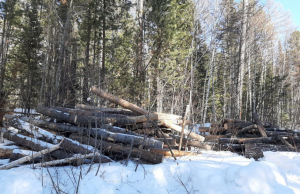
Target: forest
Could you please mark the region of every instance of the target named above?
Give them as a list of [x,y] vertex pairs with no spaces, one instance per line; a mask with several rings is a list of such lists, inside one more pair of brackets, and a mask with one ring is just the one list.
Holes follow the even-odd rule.
[[191,123],[216,123],[225,118],[252,120],[252,113],[257,113],[263,121],[267,121],[275,125],[298,129],[300,125],[300,89],[299,85],[300,61],[300,33],[290,20],[291,16],[278,4],[273,1],[251,0],[129,0],[1,0],[0,8],[0,110],[20,108],[28,112],[40,105],[47,107],[59,106],[73,109],[77,103],[112,108],[117,106],[99,98],[90,91],[93,85],[114,95],[127,100],[147,110],[152,111],[183,115],[188,104],[191,108]]

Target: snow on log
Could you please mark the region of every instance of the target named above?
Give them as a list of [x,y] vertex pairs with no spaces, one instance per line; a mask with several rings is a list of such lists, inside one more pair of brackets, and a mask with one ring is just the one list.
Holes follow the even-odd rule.
[[36,111],[40,113],[62,121],[67,122],[73,124],[88,124],[90,123],[93,127],[96,121],[97,125],[104,124],[110,124],[108,123],[118,126],[125,126],[130,124],[132,125],[137,123],[133,120],[131,120],[126,117],[100,117],[84,116],[80,116],[71,114],[57,110],[52,108],[48,108],[43,106],[37,106]]
[[[12,133],[9,131],[8,131],[3,134],[3,137],[8,140],[12,141],[19,145],[29,148],[35,151],[40,151],[54,146],[54,145],[35,138],[29,137],[14,133]],[[50,154],[52,156],[59,159],[68,157],[73,155],[63,150],[59,149],[60,150],[56,150]]]
[[[11,126],[22,131],[23,132],[28,133],[34,135],[35,138],[48,142],[53,143],[51,144],[56,144],[62,140],[63,138],[64,137],[54,135],[52,133],[35,126],[27,122],[25,122],[17,117],[14,118],[8,121],[10,126]],[[29,121],[30,123],[30,120]]]
[[[102,140],[102,152],[107,154],[109,155],[111,154],[119,156],[123,158],[127,158],[130,153],[130,158],[139,158],[144,161],[154,164],[162,163],[163,159],[163,155],[151,153],[145,150],[133,148],[129,147],[131,146],[126,146],[108,142]],[[95,139],[90,137],[90,138],[73,134],[72,133],[69,137],[69,138],[75,140],[84,144],[95,145]],[[97,140],[96,145],[96,147],[100,149],[101,145],[101,140]]]
[[64,138],[60,143],[49,148],[47,148],[30,156],[27,156],[14,161],[4,165],[0,166],[0,170],[5,170],[6,168],[6,170],[21,164],[31,160],[42,155],[44,155],[48,153],[52,152],[60,148],[60,144],[64,141]]
[[[153,113],[148,112],[148,111],[141,108],[136,105],[129,102],[111,94],[107,93],[104,91],[95,87],[92,87],[92,92],[102,98],[109,100],[109,101],[135,112],[139,113],[148,117],[152,117]],[[172,116],[174,118],[182,118],[175,115],[167,114],[160,114],[156,113],[157,116],[158,114],[158,120],[162,122],[163,125],[174,130],[178,132],[181,132],[182,129],[183,128],[178,125],[175,124],[171,121],[174,119],[169,120],[170,116]],[[189,130],[184,130],[184,134],[187,135],[191,136],[190,137],[200,141],[204,141],[206,139],[205,138],[193,132],[187,131]]]
[[[78,130],[73,131],[73,129],[69,131],[69,129],[65,127],[65,131],[87,135],[89,134],[100,137],[102,136],[103,139],[106,140],[124,143],[129,144],[133,143],[134,146],[139,147],[140,145],[144,145],[145,147],[152,148],[163,148],[163,142],[161,142],[152,138],[143,137],[141,136],[132,135],[120,133],[114,133],[109,131],[105,129],[99,129],[93,128],[89,130],[90,129],[80,128],[74,128]],[[46,131],[42,129],[38,129],[42,133],[44,134],[48,131]],[[56,136],[56,138],[62,139],[61,138],[63,137]],[[53,135],[52,133],[48,132],[48,133],[52,134]]]
[[[42,120],[37,120],[31,119],[27,117],[20,117],[21,120],[27,122],[28,122],[38,127],[44,128],[52,130],[59,132],[63,132],[78,133],[86,134],[88,133],[86,128],[75,126],[73,125],[60,123],[50,122]],[[139,134],[129,131],[126,130],[126,129],[114,126],[108,125],[104,125],[103,128],[111,132],[122,133],[131,135],[140,136]]]

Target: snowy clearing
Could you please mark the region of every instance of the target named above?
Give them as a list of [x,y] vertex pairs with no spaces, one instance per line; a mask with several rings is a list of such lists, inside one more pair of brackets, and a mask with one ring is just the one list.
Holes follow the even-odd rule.
[[[83,194],[91,194],[95,193],[99,194],[136,193],[159,193],[166,194],[170,193],[213,194],[253,194],[285,194],[300,193],[300,154],[288,152],[264,152],[265,157],[259,161],[255,161],[229,152],[223,152],[205,151],[197,156],[190,156],[182,157],[175,161],[171,158],[165,160],[162,164],[154,165],[139,165],[136,171],[136,164],[132,161],[126,166],[121,162],[113,163],[101,164],[98,175],[95,176],[99,164],[94,164],[90,172],[86,175],[89,165],[84,165],[80,167],[67,166],[61,167],[52,167],[40,169],[31,169],[30,165],[23,166],[7,170],[0,171],[0,182],[1,194],[29,194],[76,193],[79,177],[81,171],[82,177],[79,182],[78,193]],[[0,160],[0,164],[7,163],[7,160]]]

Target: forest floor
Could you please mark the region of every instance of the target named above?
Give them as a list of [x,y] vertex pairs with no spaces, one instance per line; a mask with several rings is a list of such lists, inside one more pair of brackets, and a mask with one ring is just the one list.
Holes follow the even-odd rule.
[[[0,170],[0,182],[1,194],[40,194],[63,193],[71,194],[75,193],[86,194],[127,194],[136,193],[181,194],[185,193],[196,194],[268,194],[285,194],[300,193],[300,154],[289,152],[264,152],[265,157],[257,161],[229,152],[204,151],[196,156],[187,156],[179,158],[176,161],[172,158],[166,158],[162,164],[153,165],[139,164],[138,166],[132,161],[127,164],[120,162],[101,164],[98,174],[96,175],[98,164],[93,165],[91,171],[87,173],[89,165],[84,165],[76,167],[72,166],[51,167],[45,168],[32,169],[32,165],[29,164],[7,170]],[[9,160],[0,160],[0,164],[5,164]]]

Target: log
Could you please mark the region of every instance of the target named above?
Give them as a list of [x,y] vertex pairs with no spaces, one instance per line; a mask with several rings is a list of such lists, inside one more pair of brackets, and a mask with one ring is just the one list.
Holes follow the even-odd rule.
[[[95,87],[92,87],[92,92],[97,95],[114,103],[128,109],[134,112],[144,115],[148,117],[151,117],[153,113],[149,113],[149,112],[129,102],[111,94],[107,93],[102,90]],[[165,114],[160,114],[162,115],[157,114],[158,116],[158,120],[159,120],[167,127],[179,132],[181,132],[181,127],[175,124],[174,124],[168,120],[162,117],[167,115]],[[202,141],[204,141],[204,137],[201,136],[195,133],[185,130],[184,133],[186,135],[190,134],[190,137]]]
[[212,149],[218,151],[230,151],[236,153],[240,153],[244,151],[245,150],[245,146],[244,144],[240,144],[226,143],[217,143],[212,146]]
[[292,146],[288,141],[284,139],[280,136],[277,134],[276,134],[272,137],[274,137],[274,139],[281,143],[285,145],[290,149],[298,150],[297,149],[297,147]]
[[48,142],[53,143],[51,144],[56,144],[62,140],[64,138],[60,136],[56,136],[53,134],[38,127],[35,127],[35,126],[16,117],[12,119],[11,118],[8,122],[9,126],[11,126],[22,131],[22,132],[34,135],[35,138]]
[[[115,133],[108,131],[104,129],[97,129],[93,128],[89,130],[89,129],[82,128],[70,126],[66,126],[61,124],[57,124],[53,123],[51,124],[44,122],[34,122],[32,123],[43,125],[50,126],[55,128],[59,126],[60,126],[61,131],[75,133],[86,135],[90,134],[95,136],[102,137],[104,140],[108,140],[118,142],[129,144],[131,144],[132,141],[134,146],[138,147],[143,144],[146,147],[161,148],[163,147],[163,143],[154,139],[150,138],[146,138],[141,136],[137,136],[137,134],[133,133],[134,135],[119,133]],[[37,129],[43,134],[47,134],[47,131],[41,129]],[[56,136],[57,139],[60,136]],[[114,129],[117,130],[117,128]]]
[[[64,138],[64,141],[60,144],[63,149],[73,153],[85,154],[95,152],[94,148],[90,146],[87,146],[79,144],[79,143],[68,138],[65,138],[61,136],[55,136],[56,139],[62,141]],[[37,141],[33,142],[28,141],[29,137],[23,136],[23,141],[24,139],[28,140],[22,142],[22,139],[16,137],[19,137],[19,134],[12,136],[22,144],[20,145],[28,146],[32,149],[33,149],[37,146],[37,151],[39,151],[48,147],[52,146],[53,145],[45,142],[42,142],[44,144],[41,144],[45,147],[39,147],[38,141],[40,141],[41,143],[41,140],[37,140],[36,138],[31,138]],[[46,136],[48,140],[53,140],[53,138],[49,138],[49,136],[54,135],[42,129],[38,128],[37,131]],[[66,158],[70,156],[71,154],[64,153],[66,154],[61,156],[59,151],[63,151],[62,150],[58,150],[52,153],[57,154],[53,157],[60,158],[58,157]],[[112,161],[109,157],[102,156],[101,161],[104,163],[108,162],[112,162]],[[34,135],[34,132],[29,130],[29,133]],[[34,143],[38,144],[36,145],[31,145]],[[38,138],[40,137],[42,136],[38,136]],[[13,141],[17,143],[19,142]],[[53,143],[53,141],[50,142]]]
[[294,136],[295,136],[295,133],[293,132],[286,132],[272,131],[266,131],[266,134],[269,136],[276,136],[277,135],[285,137]]
[[165,143],[163,144],[169,144],[171,146],[178,146],[178,144],[177,144],[175,139],[169,138],[156,138],[156,140],[163,142]]
[[[14,149],[11,154],[9,158],[11,160],[8,162],[11,162],[19,159],[24,157],[32,155],[36,153],[35,151],[28,150]],[[38,158],[34,158],[33,161],[35,163],[42,162],[42,157],[36,157]],[[43,161],[47,160],[51,160],[51,157],[45,156],[44,158],[43,156]],[[27,162],[32,162],[31,160]]]
[[105,113],[116,114],[121,114],[129,116],[137,116],[142,115],[128,110],[116,108],[104,108],[98,107],[87,105],[81,104],[77,104],[75,107],[75,109],[79,109],[91,111],[97,111]]
[[237,135],[239,135],[243,133],[245,133],[252,129],[257,129],[257,125],[255,124],[242,128],[240,131],[238,131]]
[[[190,135],[188,136],[192,138],[203,142],[205,139],[204,137],[188,130],[184,129],[184,135]],[[183,128],[179,126],[174,124],[173,123],[166,120],[162,121],[163,125],[174,130],[178,132],[181,132],[182,129]]]
[[265,128],[264,128],[262,123],[260,119],[259,120],[259,116],[255,113],[253,111],[252,115],[253,119],[254,119],[256,124],[257,124],[258,129],[262,137],[267,137],[266,131]]
[[111,94],[107,93],[104,91],[93,86],[91,90],[92,92],[98,96],[123,107],[132,111],[138,113],[142,115],[148,115],[149,112],[139,107],[138,106],[131,103],[118,97]]
[[[37,120],[31,119],[27,117],[20,117],[20,120],[30,123],[38,127],[44,128],[52,130],[59,132],[81,133],[83,133],[83,131],[87,130],[86,128],[78,127],[73,125],[67,124],[58,123],[50,122],[42,120]],[[112,132],[121,133],[139,136],[139,134],[129,131],[126,130],[126,129],[113,126],[109,125],[103,125],[103,128],[107,130]]]
[[[183,145],[188,146],[197,147],[201,149],[207,150],[211,150],[211,146],[206,143],[198,141],[192,140],[185,138],[183,138],[182,141]],[[176,140],[176,143],[179,143],[180,139],[180,137],[175,135],[170,135],[172,138]]]
[[[192,152],[181,151],[175,150],[173,149],[172,151],[175,157],[184,156],[194,156],[198,154],[194,152]],[[150,152],[158,154],[161,154],[165,156],[172,156],[172,154],[168,148],[168,150],[166,149],[158,149],[152,148],[154,149],[150,149]]]
[[260,158],[264,157],[263,152],[268,151],[274,151],[274,152],[278,151],[282,151],[291,152],[295,151],[295,149],[292,149],[285,145],[278,145],[266,144],[258,143],[255,143],[251,144],[245,144],[245,156],[248,158],[253,158],[256,160]]
[[67,158],[59,160],[55,160],[47,162],[39,163],[34,165],[35,169],[36,168],[40,167],[53,166],[61,164],[71,164],[75,162],[77,166],[81,164],[82,164],[82,160],[88,158],[92,158],[95,154],[95,157],[100,157],[100,154],[96,152],[97,153],[91,153],[84,155],[82,155],[78,154],[69,158]]
[[205,141],[209,141],[221,138],[229,138],[229,136],[227,135],[208,135],[210,136],[205,136]]
[[86,124],[86,125],[90,123],[93,127],[94,126],[95,122],[100,124],[112,124],[118,126],[127,126],[125,125],[132,124],[130,125],[136,124],[136,122],[127,118],[123,117],[117,118],[119,117],[103,117],[103,118],[88,116],[80,116],[74,115],[60,111],[54,109],[41,106],[36,107],[36,111],[40,113],[63,121],[69,123],[77,125],[78,124]]
[[66,113],[72,114],[70,115],[85,116],[97,117],[106,118],[125,118],[129,120],[129,122],[135,121],[135,123],[142,123],[151,120],[151,121],[158,120],[158,115],[154,114],[149,115],[149,117],[148,117],[144,115],[134,116],[130,116],[119,114],[110,114],[99,112],[86,111],[77,109],[64,108],[60,107],[54,107],[52,108]]
[[59,149],[61,144],[64,140],[63,139],[60,143],[60,144],[56,145],[53,146],[49,148],[42,150],[41,151],[34,154],[33,155],[24,157],[9,163],[4,165],[0,166],[0,170],[2,170],[6,169],[6,170],[21,164],[31,160],[39,156],[44,155],[48,153],[52,152]]
[[263,138],[265,137],[260,137],[262,138],[220,138],[218,142],[219,143],[227,143],[238,144],[255,143],[257,143],[272,144],[276,143],[273,138],[269,137]]
[[[12,133],[9,131],[8,131],[3,134],[3,137],[8,140],[12,141],[19,145],[29,148],[35,151],[40,151],[54,146],[54,145],[37,139],[35,138],[25,136],[18,134]],[[63,150],[59,149],[51,153],[51,157],[52,156],[59,159],[66,158],[73,155]]]
[[224,129],[234,131],[239,130],[252,125],[252,123],[225,123],[224,125]]
[[4,147],[0,147],[0,159],[5,159],[10,157],[10,156],[13,152],[14,148],[3,146]]
[[254,123],[243,120],[235,119],[228,118],[224,118],[222,121],[223,124],[228,123],[240,123],[249,124],[250,125]]
[[[108,155],[112,154],[121,156],[123,158],[127,158],[130,153],[130,158],[139,158],[144,161],[154,164],[162,163],[163,159],[163,155],[159,154],[154,154],[149,152],[145,150],[138,149],[127,146],[117,144],[104,141],[102,141],[102,152]],[[95,145],[95,140],[94,138],[90,138],[83,136],[72,134],[69,138],[85,144],[94,145]],[[100,149],[100,145],[101,141],[97,139],[97,143],[96,147]]]

